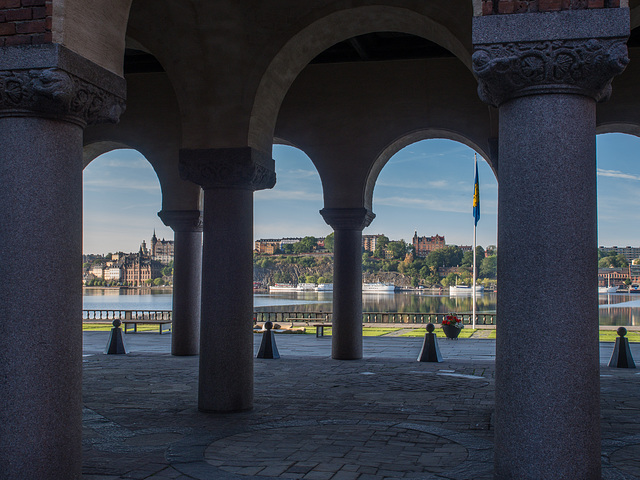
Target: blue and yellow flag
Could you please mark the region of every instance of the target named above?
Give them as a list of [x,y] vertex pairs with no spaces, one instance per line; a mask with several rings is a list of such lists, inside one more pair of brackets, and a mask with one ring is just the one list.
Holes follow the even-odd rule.
[[480,205],[479,188],[478,173],[477,158],[475,164],[475,178],[474,185],[473,208],[473,214],[475,221],[476,227],[480,217]]

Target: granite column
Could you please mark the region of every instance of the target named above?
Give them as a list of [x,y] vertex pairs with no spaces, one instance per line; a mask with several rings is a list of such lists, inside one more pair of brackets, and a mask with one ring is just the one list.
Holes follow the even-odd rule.
[[325,221],[334,229],[334,268],[333,291],[332,346],[332,358],[342,360],[360,359],[363,355],[362,338],[362,230],[371,223],[375,215],[369,210],[365,208],[325,208],[320,211]]
[[0,476],[9,479],[67,480],[81,478],[82,414],[82,293],[81,289],[82,229],[82,137],[86,124],[117,121],[124,108],[125,81],[59,45],[0,47],[0,251],[0,396],[3,400],[0,418]]
[[627,63],[625,39],[629,23],[627,9],[601,9],[474,18],[474,69],[479,79],[479,94],[484,101],[499,108],[499,135],[498,278],[496,368],[495,479],[542,480],[568,478],[601,479],[597,275],[597,231],[595,137],[596,102],[607,98],[613,76],[621,72]]
[[202,257],[202,213],[198,210],[164,210],[157,213],[164,223],[174,230],[174,253],[172,335],[171,354],[177,356],[197,355],[199,351]]
[[268,155],[251,148],[236,148],[200,150],[180,150],[180,167],[183,178],[201,185],[204,190],[203,247],[198,408],[206,412],[230,412],[251,409],[253,403],[253,190],[274,187],[275,181],[274,162]]

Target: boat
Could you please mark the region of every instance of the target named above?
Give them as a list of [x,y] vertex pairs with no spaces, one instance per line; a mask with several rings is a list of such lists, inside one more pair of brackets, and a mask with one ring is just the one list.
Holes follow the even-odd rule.
[[610,275],[607,275],[607,286],[599,287],[598,288],[598,293],[601,294],[609,294],[617,292],[618,288],[618,286],[611,286],[610,281]]
[[636,283],[632,283],[629,288],[629,293],[640,293],[640,285]]
[[[468,285],[454,285],[449,287],[449,293],[455,295],[464,294],[471,295],[473,294],[473,290],[472,286]],[[476,295],[484,293],[484,286],[480,285],[476,285],[476,289],[475,293]]]
[[275,285],[271,286],[269,286],[269,291],[271,292],[292,291],[297,291],[297,287],[294,285],[290,283],[276,283]]
[[277,283],[274,285],[269,287],[269,292],[283,292],[285,291],[290,292],[313,291],[316,289],[316,284],[312,283],[301,283],[294,285],[291,283]]
[[322,283],[320,285],[319,283],[315,289],[315,291],[320,292],[332,292],[333,290],[333,284],[331,283],[326,284]]
[[362,289],[363,293],[395,293],[395,285],[391,283],[383,283],[377,282],[379,283],[362,283]]

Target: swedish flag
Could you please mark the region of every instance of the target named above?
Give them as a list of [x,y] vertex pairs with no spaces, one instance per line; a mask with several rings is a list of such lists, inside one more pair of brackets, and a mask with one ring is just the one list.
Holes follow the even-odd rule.
[[480,204],[479,189],[478,172],[477,157],[475,163],[475,178],[474,185],[473,208],[473,214],[475,221],[476,227],[480,217]]

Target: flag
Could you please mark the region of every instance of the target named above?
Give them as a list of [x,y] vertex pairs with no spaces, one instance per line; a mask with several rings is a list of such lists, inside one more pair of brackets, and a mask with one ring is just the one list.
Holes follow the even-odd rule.
[[477,157],[475,160],[475,178],[474,185],[473,208],[473,214],[475,221],[476,227],[480,217],[480,206],[479,187],[478,174]]

